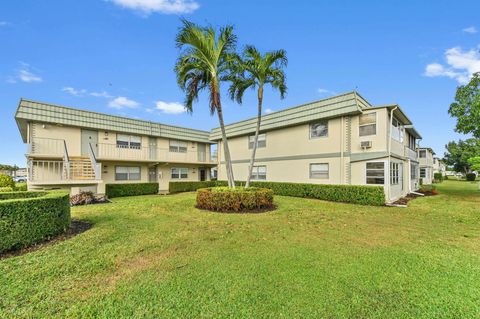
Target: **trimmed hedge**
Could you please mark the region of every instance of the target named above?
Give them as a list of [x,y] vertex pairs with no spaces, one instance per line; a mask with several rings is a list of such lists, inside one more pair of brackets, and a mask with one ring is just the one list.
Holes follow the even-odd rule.
[[[328,201],[341,202],[365,205],[381,206],[385,204],[385,196],[383,186],[344,185],[294,183],[278,182],[252,182],[250,186],[255,187],[272,189],[276,195],[318,199]],[[210,181],[206,182],[170,182],[170,192],[190,191],[194,191],[201,188],[202,183],[207,183],[208,187],[219,186],[227,186],[227,181]],[[236,182],[236,185],[242,186],[245,182]]]
[[57,191],[53,192],[22,192],[2,193],[0,197],[0,253],[13,249],[26,247],[42,240],[62,233],[68,229],[71,220],[70,213],[69,195],[66,192]]
[[15,190],[18,191],[26,191],[28,190],[27,183],[23,182],[21,183],[16,183],[15,186]]
[[466,176],[466,180],[469,181],[475,181],[477,176],[476,175],[475,173],[467,173]]
[[13,188],[11,187],[0,187],[0,193],[9,192],[13,192]]
[[224,212],[245,212],[259,210],[274,208],[273,199],[274,192],[271,189],[251,187],[247,188],[240,187],[233,189],[226,187],[213,187],[211,188],[206,188],[198,189],[196,198],[197,208]]
[[13,189],[15,188],[15,182],[14,182],[12,177],[11,176],[3,175],[5,174],[0,174],[0,187],[9,187]]
[[159,183],[130,183],[128,184],[106,184],[106,196],[109,198],[129,196],[133,196],[154,194],[158,194],[159,188]]

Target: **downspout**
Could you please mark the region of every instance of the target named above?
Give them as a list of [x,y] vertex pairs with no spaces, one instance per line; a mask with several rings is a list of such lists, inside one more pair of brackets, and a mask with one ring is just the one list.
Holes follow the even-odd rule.
[[391,150],[392,130],[392,128],[391,130],[393,123],[393,112],[399,107],[397,106],[396,106],[391,110],[390,115],[390,122],[389,131],[388,150],[388,174],[385,179],[387,180],[387,188],[388,200],[390,200],[391,194],[391,190],[390,177],[391,173],[390,171],[391,151]]
[[341,122],[341,159],[340,176],[341,184],[345,184],[344,175],[345,166],[344,161],[344,138],[345,140],[344,133],[345,127],[344,122],[344,118],[342,115]]

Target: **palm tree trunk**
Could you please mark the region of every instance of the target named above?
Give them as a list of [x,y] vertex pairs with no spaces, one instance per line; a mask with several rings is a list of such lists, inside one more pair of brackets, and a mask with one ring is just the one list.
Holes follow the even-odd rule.
[[226,135],[223,117],[222,109],[220,101],[218,101],[217,110],[218,117],[222,135],[222,142],[224,150],[224,154],[226,165],[227,178],[228,182],[228,186],[235,189],[235,185],[233,171],[228,143]]
[[254,164],[258,141],[259,132],[260,128],[262,111],[263,95],[263,88],[264,87],[260,86],[258,92],[258,108],[257,121],[253,147],[250,161],[248,169],[248,174],[245,187],[247,188],[250,187],[250,182],[252,174]]

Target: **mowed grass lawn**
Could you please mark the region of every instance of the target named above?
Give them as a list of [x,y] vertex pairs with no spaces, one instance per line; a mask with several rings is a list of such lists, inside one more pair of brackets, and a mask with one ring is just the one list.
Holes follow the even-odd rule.
[[75,218],[94,222],[94,227],[83,234],[25,255],[0,260],[0,318],[67,318],[71,317],[132,318],[214,317],[219,318],[303,318],[310,317],[347,318],[480,318],[480,193],[474,183],[448,181],[438,186],[441,195],[417,199],[409,203],[409,208],[369,207],[296,198],[276,197],[277,211],[252,215],[222,214],[199,211],[193,207],[195,194],[189,193],[167,196],[146,196],[115,199],[112,204],[77,207],[71,210]]

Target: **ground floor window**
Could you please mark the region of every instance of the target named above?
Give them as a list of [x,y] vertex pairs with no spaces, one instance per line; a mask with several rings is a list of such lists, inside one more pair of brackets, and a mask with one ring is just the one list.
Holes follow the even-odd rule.
[[418,171],[417,173],[418,167],[418,166],[414,164],[411,164],[410,168],[411,172],[410,170],[411,179],[414,180],[416,180],[418,176]]
[[141,178],[141,168],[138,166],[116,166],[115,169],[115,180],[121,181],[126,180],[140,180]]
[[420,168],[420,176],[421,178],[425,178],[426,176],[426,168]]
[[370,162],[366,163],[366,184],[378,184],[383,185],[385,182],[385,177],[384,162]]
[[266,180],[266,166],[253,166],[252,173],[252,180]]
[[329,164],[327,163],[313,163],[315,164],[310,164],[310,178],[315,179],[328,179],[329,177]]
[[171,179],[187,179],[188,177],[188,168],[172,168],[171,171]]
[[392,162],[390,164],[390,184],[393,185],[397,185],[399,184],[400,176],[400,163],[396,163]]

